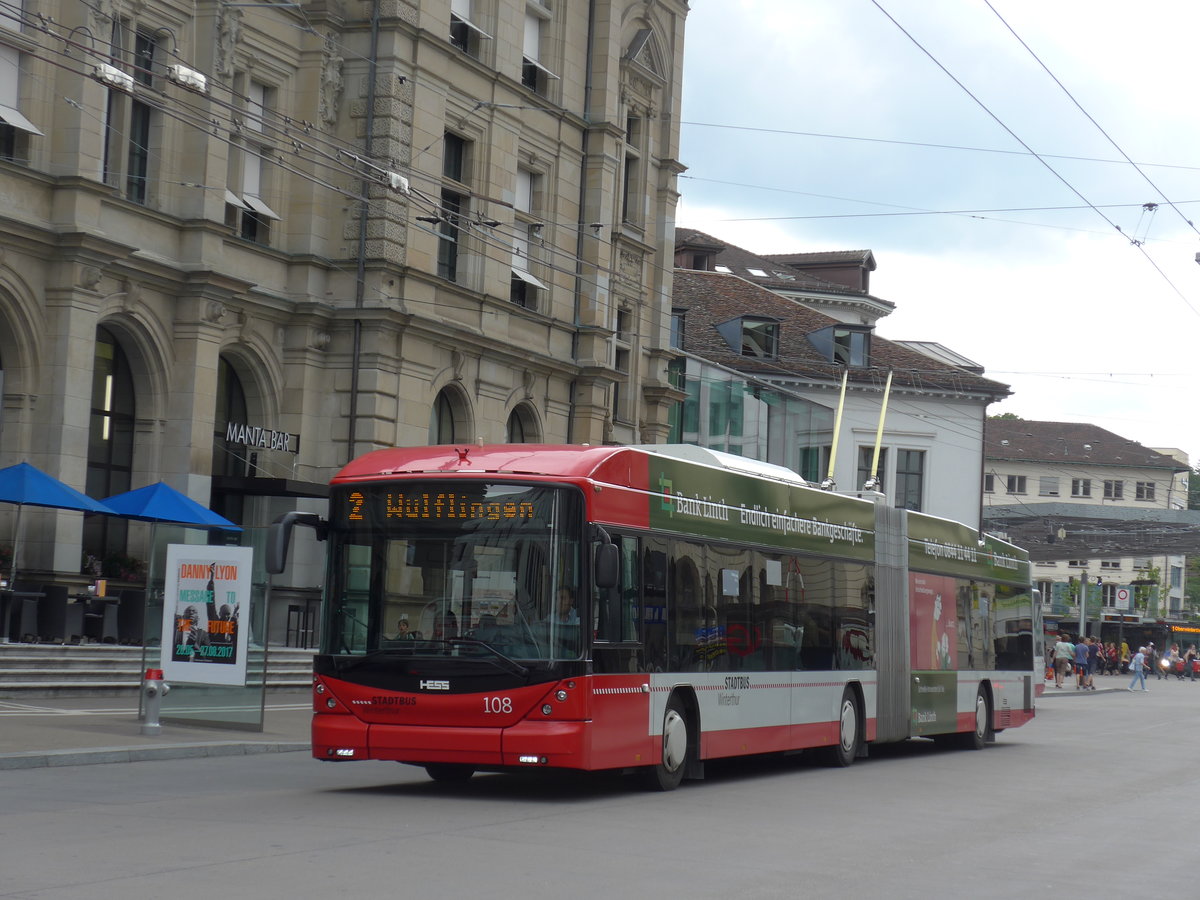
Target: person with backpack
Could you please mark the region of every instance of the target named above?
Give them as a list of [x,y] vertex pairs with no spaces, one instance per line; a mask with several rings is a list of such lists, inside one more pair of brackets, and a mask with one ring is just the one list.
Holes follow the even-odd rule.
[[1130,669],[1133,673],[1133,677],[1128,687],[1131,692],[1135,690],[1134,685],[1140,681],[1141,685],[1141,691],[1145,692],[1148,691],[1145,679],[1146,647],[1139,647],[1130,664]]

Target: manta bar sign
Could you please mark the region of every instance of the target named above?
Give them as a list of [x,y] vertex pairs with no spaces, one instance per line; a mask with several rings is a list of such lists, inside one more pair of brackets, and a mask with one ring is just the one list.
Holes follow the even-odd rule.
[[299,436],[258,426],[254,426],[230,421],[227,425],[226,434],[226,442],[257,448],[295,453],[299,453]]

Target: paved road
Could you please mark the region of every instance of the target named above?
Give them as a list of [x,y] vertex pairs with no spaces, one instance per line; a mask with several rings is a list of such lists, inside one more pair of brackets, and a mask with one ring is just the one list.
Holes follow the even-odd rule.
[[1194,838],[1200,825],[1200,778],[1197,774],[1200,685],[1152,683],[1150,694],[1107,693],[1062,695],[1045,699],[1036,722],[1005,734],[984,752],[946,751],[922,741],[880,750],[848,770],[825,770],[798,760],[759,760],[711,766],[709,779],[666,795],[639,792],[625,778],[478,776],[465,786],[436,786],[418,769],[385,763],[320,763],[298,753],[0,772],[0,899],[167,897],[177,900],[223,896],[287,897],[608,898],[635,896],[706,898],[951,898],[1077,897],[1079,882],[1108,897],[1194,889],[1200,869]]

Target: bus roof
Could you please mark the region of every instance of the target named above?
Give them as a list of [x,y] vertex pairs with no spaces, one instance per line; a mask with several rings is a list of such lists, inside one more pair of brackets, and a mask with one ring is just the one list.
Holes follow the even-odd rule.
[[391,448],[373,451],[351,461],[334,476],[332,483],[376,477],[384,478],[399,474],[420,474],[485,473],[585,478],[591,476],[596,469],[620,454],[634,452],[628,447],[542,444],[504,444],[482,445],[462,444]]
[[368,453],[346,465],[332,480],[335,484],[345,480],[408,474],[485,473],[552,476],[571,478],[598,477],[601,467],[612,471],[612,465],[622,453],[659,455],[791,484],[809,485],[800,475],[785,467],[688,444],[666,444],[623,446],[606,446],[539,444],[511,444],[473,445],[465,444],[382,449]]

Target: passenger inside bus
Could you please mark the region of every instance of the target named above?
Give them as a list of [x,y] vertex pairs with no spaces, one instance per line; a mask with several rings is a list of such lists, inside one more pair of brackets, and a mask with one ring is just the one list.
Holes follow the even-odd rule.
[[579,618],[573,590],[568,586],[559,587],[557,607],[547,620],[562,625],[579,625]]

